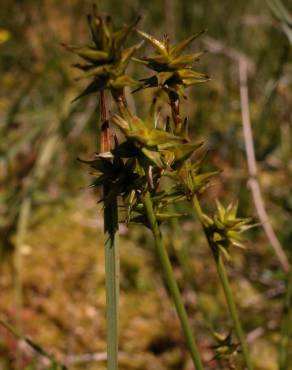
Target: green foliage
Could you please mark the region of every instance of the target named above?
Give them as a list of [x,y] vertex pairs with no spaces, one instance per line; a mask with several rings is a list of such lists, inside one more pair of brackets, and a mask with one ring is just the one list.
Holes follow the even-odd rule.
[[289,12],[280,0],[266,0],[273,13],[277,19],[281,22],[281,26],[287,37],[291,45],[292,45],[292,17]]

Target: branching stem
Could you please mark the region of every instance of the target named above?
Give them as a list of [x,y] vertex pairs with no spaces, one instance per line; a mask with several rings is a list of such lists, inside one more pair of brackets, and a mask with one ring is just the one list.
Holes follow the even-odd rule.
[[174,274],[168,255],[162,240],[162,236],[157,221],[153,207],[151,197],[149,192],[147,192],[144,198],[144,205],[149,224],[154,237],[157,255],[158,255],[162,268],[165,280],[170,293],[175,305],[177,313],[179,317],[184,335],[191,354],[192,359],[195,366],[196,370],[203,370],[204,368],[202,363],[187,315],[177,283]]
[[202,213],[203,214],[197,195],[193,195],[192,204],[195,211],[199,219],[203,229],[209,246],[211,250],[214,257],[218,274],[224,293],[228,308],[234,325],[234,329],[240,343],[243,356],[248,370],[253,370],[253,368],[247,344],[240,320],[238,314],[232,291],[230,285],[222,257],[216,246],[210,240],[207,233],[203,223]]
[[[192,198],[192,205],[199,219],[203,229],[209,246],[212,252],[215,259],[218,274],[225,296],[229,311],[233,321],[235,331],[239,341],[241,345],[243,356],[248,370],[253,370],[253,368],[248,348],[243,330],[240,322],[232,292],[226,272],[222,258],[215,245],[210,240],[203,222],[203,212],[200,205],[199,200],[195,193]],[[176,105],[174,105],[173,97],[169,94],[170,106],[171,104],[173,118],[175,125],[176,130],[179,132],[178,128],[181,123],[181,118],[179,114],[179,97],[176,101]]]

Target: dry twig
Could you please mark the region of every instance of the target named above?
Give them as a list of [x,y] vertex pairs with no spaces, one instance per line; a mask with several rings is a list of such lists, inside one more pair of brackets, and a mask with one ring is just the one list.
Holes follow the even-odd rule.
[[257,170],[253,139],[250,116],[247,80],[247,63],[245,58],[238,57],[239,68],[240,90],[240,95],[242,119],[245,146],[249,176],[248,184],[251,190],[255,207],[260,221],[267,237],[285,273],[289,271],[289,261],[279,241],[273,228],[266,210],[260,186],[257,177]]

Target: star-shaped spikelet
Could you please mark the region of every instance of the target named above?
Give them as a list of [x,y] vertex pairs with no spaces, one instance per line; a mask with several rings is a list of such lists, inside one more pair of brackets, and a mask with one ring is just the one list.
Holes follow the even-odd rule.
[[192,85],[209,80],[208,76],[202,73],[193,70],[193,63],[199,60],[203,52],[184,54],[185,49],[199,36],[205,31],[203,31],[193,35],[174,45],[170,45],[168,37],[165,35],[163,42],[146,33],[138,30],[137,32],[147,41],[149,42],[154,49],[156,53],[152,56],[141,58],[139,59],[135,58],[136,61],[141,63],[157,73],[154,76],[140,80],[144,83],[144,86],[137,89],[152,87],[159,87],[168,92],[174,92],[185,97],[183,89]]
[[244,240],[241,234],[254,226],[250,224],[251,220],[247,218],[241,218],[237,217],[238,203],[232,204],[234,203],[229,204],[226,209],[217,199],[217,208],[215,213],[212,218],[204,214],[202,216],[204,225],[208,238],[214,249],[219,248],[227,258],[230,258],[229,253],[229,248],[232,246],[240,247],[245,249]]
[[74,53],[84,60],[85,64],[78,64],[72,65],[82,71],[83,75],[78,79],[89,78],[93,79],[85,89],[75,100],[90,94],[98,92],[105,89],[120,90],[127,86],[136,87],[141,84],[125,74],[128,65],[133,55],[142,43],[140,43],[128,48],[123,48],[129,34],[136,25],[140,18],[130,25],[126,25],[120,29],[115,31],[112,22],[111,17],[107,15],[102,15],[97,12],[97,8],[93,6],[93,15],[88,15],[88,20],[92,41],[91,46],[78,46],[62,44],[66,49]]

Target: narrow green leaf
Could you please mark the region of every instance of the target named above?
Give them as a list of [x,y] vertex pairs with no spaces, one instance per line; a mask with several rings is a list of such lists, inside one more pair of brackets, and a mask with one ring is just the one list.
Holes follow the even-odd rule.
[[204,51],[202,52],[200,52],[192,54],[183,55],[178,57],[174,59],[169,63],[169,67],[176,69],[178,69],[185,68],[186,66],[199,60],[201,56],[206,52]]
[[193,153],[199,148],[203,145],[203,143],[199,143],[195,144],[186,143],[184,144],[178,144],[173,148],[174,158],[175,156],[174,162],[172,166],[175,170],[179,167],[184,163],[186,159],[190,158]]
[[104,79],[97,79],[99,80],[95,80],[89,84],[83,92],[75,98],[73,99],[72,103],[84,97],[93,93],[95,93],[105,88],[106,83]]
[[152,36],[143,31],[139,30],[137,30],[138,33],[152,45],[155,50],[159,53],[166,55],[168,55],[167,49],[166,48],[164,44]]
[[163,161],[159,152],[154,150],[150,150],[150,149],[144,147],[143,149],[142,147],[142,153],[155,165],[160,168],[165,168],[165,165]]
[[114,47],[117,49],[121,48],[122,44],[123,45],[127,38],[129,34],[138,23],[141,19],[141,16],[140,16],[136,18],[132,24],[128,25],[126,25],[118,31],[117,31],[113,33],[113,37]]
[[129,128],[130,128],[128,122],[124,119],[118,115],[116,114],[112,116],[112,122],[121,129],[124,133],[128,132]]
[[89,77],[104,77],[108,75],[110,66],[108,65],[102,65],[91,69],[83,73],[83,75],[75,79],[78,81]]
[[129,76],[125,75],[122,75],[111,81],[111,83],[110,83],[113,88],[117,90],[123,89],[125,87],[129,87],[134,88],[140,86],[141,86],[141,84],[140,82],[135,80]]
[[76,54],[82,58],[88,61],[93,62],[104,62],[108,60],[109,59],[109,55],[107,52],[98,50],[88,47],[81,47],[63,44],[64,47],[68,50]]

